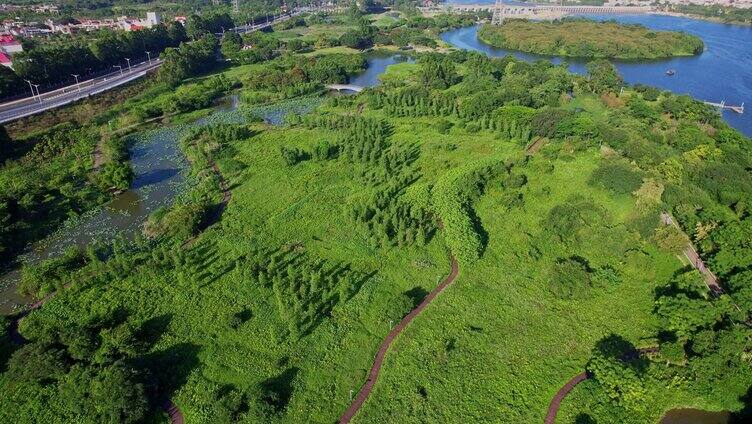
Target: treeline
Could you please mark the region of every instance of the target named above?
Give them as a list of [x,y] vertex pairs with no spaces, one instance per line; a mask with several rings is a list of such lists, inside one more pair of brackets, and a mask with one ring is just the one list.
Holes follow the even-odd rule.
[[[363,226],[369,234],[370,247],[422,245],[428,242],[436,230],[436,221],[430,208],[427,191],[421,201],[417,201],[415,196],[406,196],[406,191],[420,176],[412,164],[418,159],[420,152],[417,146],[392,144],[389,139],[393,130],[386,120],[353,116],[312,114],[303,118],[303,124],[310,128],[323,128],[339,132],[339,141],[333,146],[326,144],[327,149],[333,149],[340,159],[353,165],[355,177],[372,188],[350,204],[349,214],[355,223]],[[310,156],[306,151],[281,147],[283,156]],[[322,150],[317,146],[316,151]]]
[[7,96],[28,91],[28,85],[23,80],[28,80],[38,84],[54,84],[73,81],[72,74],[79,75],[79,79],[83,79],[85,75],[104,70],[115,70],[112,65],[119,65],[127,69],[126,58],[130,58],[133,65],[140,59],[146,59],[148,50],[154,60],[165,48],[177,46],[186,39],[186,34],[181,24],[175,22],[168,25],[159,25],[149,29],[125,32],[103,31],[93,40],[87,43],[74,37],[65,43],[40,44],[30,50],[14,54],[14,69],[19,79],[6,91],[0,92],[0,96]]
[[422,246],[428,243],[437,230],[437,222],[427,202],[423,204],[411,201],[410,197],[405,195],[405,190],[417,179],[414,174],[406,173],[388,180],[383,187],[376,189],[366,197],[354,203],[349,211],[355,223],[363,224],[370,235],[370,243],[372,248],[391,246],[395,245],[399,247],[415,245]]
[[[155,338],[150,338],[146,327],[139,328],[124,310],[110,309],[76,321],[70,320],[53,323],[29,317],[22,321],[22,332],[29,341],[13,353],[7,363],[6,379],[13,382],[3,387],[7,396],[18,399],[12,411],[4,409],[0,414],[5,419],[54,420],[135,423],[144,421],[150,408],[149,389],[154,389],[151,381],[153,374],[148,365],[156,365],[156,361],[145,361]],[[42,391],[56,402],[27,402],[24,393]]]
[[187,78],[212,69],[216,63],[218,45],[215,36],[207,34],[192,43],[181,43],[179,47],[174,47],[166,49],[161,56],[164,62],[160,68],[158,74],[158,79],[167,84],[174,87]]
[[294,340],[309,333],[327,317],[337,305],[349,300],[360,288],[368,278],[367,274],[353,270],[349,264],[341,263],[333,263],[320,259],[312,258],[307,255],[282,249],[275,252],[252,252],[246,256],[243,267],[243,276],[250,281],[258,282],[261,286],[272,291],[279,316],[286,327],[274,328],[280,338],[290,337]]
[[365,69],[367,62],[362,55],[333,54],[314,57],[295,56],[287,59],[269,63],[265,72],[253,73],[244,78],[244,86],[257,90],[268,90],[278,88],[284,88],[309,83],[327,84],[336,83],[345,83],[350,76]]
[[362,55],[333,54],[314,57],[295,56],[282,58],[267,63],[263,72],[253,72],[243,77],[242,82],[244,87],[251,89],[255,92],[243,98],[248,103],[264,103],[320,92],[324,84],[339,83],[346,83],[349,77],[365,69],[367,63]]
[[721,21],[727,23],[752,24],[752,9],[731,6],[715,5],[693,5],[689,4],[685,5],[679,4],[674,5],[670,5],[669,8],[672,12],[683,13]]

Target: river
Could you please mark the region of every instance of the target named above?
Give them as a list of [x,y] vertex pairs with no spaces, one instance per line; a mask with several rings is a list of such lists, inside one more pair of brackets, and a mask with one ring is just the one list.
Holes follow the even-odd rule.
[[[652,15],[618,15],[588,16],[588,18],[599,20],[614,19],[620,23],[639,24],[655,30],[673,30],[684,31],[702,38],[705,44],[705,51],[697,56],[638,62],[634,61],[613,61],[626,81],[631,84],[640,83],[654,86],[680,94],[688,94],[697,99],[715,102],[725,100],[728,104],[739,105],[745,101],[749,110],[741,115],[729,110],[723,111],[723,116],[731,126],[752,138],[752,59],[752,26],[730,25],[681,17]],[[586,61],[571,58],[547,57],[494,48],[477,40],[477,25],[444,32],[441,37],[446,42],[458,48],[479,51],[495,57],[511,54],[525,60],[549,59],[556,63],[567,62],[573,72],[584,73]],[[674,69],[676,74],[670,77],[665,74],[668,69]],[[479,0],[478,3],[494,3],[488,0]]]

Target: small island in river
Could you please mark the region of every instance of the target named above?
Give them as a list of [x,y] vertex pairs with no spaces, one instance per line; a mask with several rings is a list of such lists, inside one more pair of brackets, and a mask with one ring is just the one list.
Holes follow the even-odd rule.
[[597,22],[581,19],[567,19],[551,22],[537,22],[525,20],[509,20],[500,26],[484,25],[478,32],[478,39],[495,47],[543,55],[552,55],[568,57],[632,59],[653,59],[680,56],[689,56],[701,53],[704,47],[703,41],[698,37],[683,32],[663,31],[654,31],[640,25],[630,25],[613,22]]

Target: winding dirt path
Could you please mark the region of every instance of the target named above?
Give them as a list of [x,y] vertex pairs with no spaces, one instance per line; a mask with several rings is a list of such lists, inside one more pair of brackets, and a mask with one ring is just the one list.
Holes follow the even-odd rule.
[[590,377],[587,372],[582,372],[571,379],[558,391],[550,403],[547,415],[545,419],[545,424],[554,424],[558,410],[562,401],[575,386]]
[[392,342],[422,310],[432,302],[437,295],[454,282],[458,274],[459,270],[458,264],[456,259],[453,255],[451,258],[451,271],[444,281],[425,297],[423,301],[399,322],[389,333],[386,338],[382,343],[377,353],[369,374],[368,378],[349,408],[345,412],[340,419],[339,424],[347,424],[359,410],[370,394],[377,379],[385,356]]
[[184,418],[179,408],[169,399],[165,399],[163,403],[161,404],[161,408],[167,413],[172,424],[184,424]]

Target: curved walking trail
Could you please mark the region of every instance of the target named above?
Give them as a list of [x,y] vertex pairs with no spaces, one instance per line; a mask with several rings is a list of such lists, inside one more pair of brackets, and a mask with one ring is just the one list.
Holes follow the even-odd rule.
[[576,385],[590,377],[587,372],[582,372],[571,379],[556,393],[549,406],[548,412],[545,419],[545,424],[554,424],[557,413],[560,406],[561,402]]
[[172,424],[184,424],[184,418],[179,408],[169,399],[165,399],[163,403],[162,402],[161,407],[168,415],[169,419]]
[[341,417],[339,423],[342,424],[347,424],[358,411],[370,394],[377,379],[385,356],[392,342],[406,327],[416,316],[420,314],[424,308],[433,301],[435,297],[447,287],[455,281],[459,271],[458,264],[456,259],[453,255],[451,258],[451,271],[444,281],[425,297],[423,301],[399,322],[389,333],[386,338],[382,343],[378,351],[370,371],[368,378],[351,405]]

